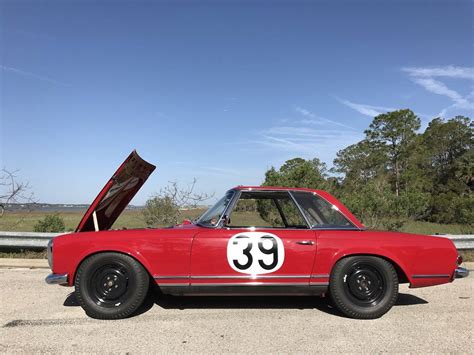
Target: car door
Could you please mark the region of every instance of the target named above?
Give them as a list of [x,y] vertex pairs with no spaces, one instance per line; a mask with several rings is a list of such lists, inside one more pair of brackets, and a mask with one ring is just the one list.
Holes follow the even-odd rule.
[[193,241],[191,256],[191,287],[207,288],[211,294],[226,285],[229,290],[233,287],[252,286],[252,292],[258,292],[267,287],[276,288],[294,293],[309,287],[310,280],[316,249],[316,236],[314,231],[308,228],[304,218],[289,194],[285,191],[246,192],[242,190],[233,206],[233,212],[228,214],[225,225],[203,230],[196,235]]

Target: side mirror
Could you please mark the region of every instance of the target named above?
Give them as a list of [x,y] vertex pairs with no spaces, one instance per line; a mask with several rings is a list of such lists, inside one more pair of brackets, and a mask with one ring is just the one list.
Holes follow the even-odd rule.
[[224,215],[222,219],[222,226],[224,227],[230,225],[230,217],[226,215]]

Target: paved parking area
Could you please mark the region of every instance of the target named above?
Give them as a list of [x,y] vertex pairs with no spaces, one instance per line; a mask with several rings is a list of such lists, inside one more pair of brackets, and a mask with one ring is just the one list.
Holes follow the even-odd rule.
[[101,321],[88,318],[71,295],[72,288],[46,285],[43,280],[49,269],[0,269],[0,352],[119,352],[123,353],[156,352],[339,352],[354,352],[373,353],[378,352],[453,353],[473,353],[474,299],[474,275],[443,286],[411,290],[402,284],[399,301],[390,312],[380,319],[363,321],[344,318],[332,309],[323,299],[307,297],[193,297],[167,297],[153,300],[135,317],[117,321]]

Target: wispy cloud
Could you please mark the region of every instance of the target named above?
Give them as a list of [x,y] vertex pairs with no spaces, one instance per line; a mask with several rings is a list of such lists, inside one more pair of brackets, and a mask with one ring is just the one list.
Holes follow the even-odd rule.
[[334,157],[337,151],[343,148],[347,145],[357,141],[363,138],[362,133],[358,133],[348,130],[323,130],[306,127],[298,127],[276,126],[261,132],[259,138],[253,142],[265,148],[287,152],[291,152],[306,155],[318,156],[329,161]]
[[9,72],[14,73],[21,76],[35,79],[55,84],[64,86],[68,84],[66,84],[46,76],[39,75],[34,73],[22,70],[17,68],[1,65],[0,64],[0,69],[6,72]]
[[470,102],[466,99],[456,91],[447,87],[444,83],[439,81],[432,78],[426,78],[413,78],[413,81],[427,90],[431,92],[439,95],[443,95],[449,98],[461,107],[469,107]]
[[445,77],[450,78],[469,79],[474,80],[474,68],[468,67],[446,66],[442,67],[432,67],[428,68],[418,67],[406,67],[402,68],[402,71],[407,72],[410,76],[419,77]]
[[363,138],[363,134],[355,128],[340,122],[322,117],[305,108],[299,106],[294,108],[295,112],[303,117],[303,119],[281,121],[276,125],[263,130],[257,133],[257,138],[248,142],[256,147],[260,147],[265,151],[280,152],[290,154],[297,154],[304,157],[313,157],[317,156],[326,162],[330,163],[338,151],[347,145],[355,142]]
[[338,101],[347,106],[362,114],[370,117],[374,117],[383,113],[396,110],[395,108],[394,108],[364,104],[352,102],[348,100],[337,98]]
[[338,135],[340,131],[339,130],[317,129],[306,127],[277,126],[263,131],[264,133],[272,135],[284,135],[296,137],[312,138],[316,138],[316,139],[324,137],[324,138],[329,136]]
[[[343,104],[364,115],[372,118],[379,115],[387,112],[394,111],[401,109],[402,108],[397,108],[381,106],[377,106],[371,105],[352,102],[348,100],[343,99],[336,97],[337,100]],[[429,114],[416,112],[416,115],[422,118],[426,119],[430,119],[435,116]]]
[[238,175],[241,173],[238,171],[233,169],[229,169],[217,167],[203,167],[204,170],[206,170],[214,172],[219,174],[228,175]]
[[191,169],[195,173],[203,175],[208,175],[231,176],[238,176],[242,173],[237,170],[229,168],[225,168],[214,166],[205,166],[199,165],[193,162],[185,161],[176,161],[172,163],[177,166],[181,166],[183,168],[188,170]]
[[442,117],[446,116],[447,112],[454,108],[459,109],[474,110],[474,102],[470,100],[472,98],[471,95],[464,96],[457,91],[449,87],[443,82],[435,78],[444,78],[457,79],[474,80],[474,68],[470,67],[445,66],[443,67],[429,67],[425,68],[421,67],[406,67],[401,70],[407,73],[412,81],[426,90],[435,94],[444,96],[450,99],[454,103],[444,109],[437,115]]
[[303,124],[315,125],[319,125],[326,124],[335,125],[349,129],[353,130],[357,130],[357,129],[353,127],[340,122],[323,117],[319,116],[304,108],[297,106],[296,108],[295,106],[295,111],[309,119],[302,120],[298,121]]

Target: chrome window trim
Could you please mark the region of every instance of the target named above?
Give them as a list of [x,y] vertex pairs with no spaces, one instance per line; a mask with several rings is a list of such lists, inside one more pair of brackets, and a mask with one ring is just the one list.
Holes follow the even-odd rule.
[[270,193],[285,192],[288,194],[298,210],[306,225],[306,228],[295,228],[279,227],[281,228],[275,227],[254,227],[250,226],[246,227],[237,227],[225,226],[225,228],[230,229],[264,229],[287,230],[300,230],[298,231],[307,230],[312,230],[311,226],[308,221],[294,197],[292,195],[290,190],[257,190],[253,191],[252,189],[247,189],[243,190],[231,190],[237,192],[233,197],[232,201],[228,205],[216,226],[220,226],[220,224],[224,215],[228,215],[228,211],[230,208],[233,213],[233,208],[243,192]]
[[233,196],[232,196],[231,200],[224,211],[223,212],[219,220],[216,224],[215,228],[221,228],[225,226],[222,226],[222,221],[224,216],[229,216],[228,212],[230,211],[231,213],[233,210],[234,206],[240,197],[242,192],[239,190],[228,190],[234,192]]
[[[313,227],[310,229],[315,230],[322,230],[320,231],[329,230],[348,231],[360,231],[367,230],[367,228],[359,228],[355,226],[351,227],[345,228],[336,227],[332,228],[328,227]],[[352,223],[351,221],[350,223]]]
[[[351,219],[338,208],[336,212],[340,213],[344,218],[348,220],[352,227],[344,228],[337,227],[333,228],[327,227],[321,228],[317,226],[312,226],[303,211],[293,194],[293,192],[301,192],[311,194],[322,199],[330,205],[334,205],[324,197],[313,191],[294,190],[290,189],[286,190],[270,190],[236,189],[227,190],[226,193],[230,191],[234,193],[229,203],[221,216],[215,226],[202,225],[197,223],[197,225],[203,228],[214,229],[218,228],[235,229],[243,229],[260,230],[264,229],[281,230],[296,230],[300,231],[305,230],[318,230],[322,231],[327,230],[352,231],[360,231],[367,230],[367,228],[361,228],[355,225]],[[223,217],[229,215],[229,211],[232,212],[235,205],[243,192],[253,192],[286,192],[294,202],[299,212],[306,224],[307,228],[287,228],[283,227],[279,228],[275,227],[236,227],[222,226]]]
[[312,231],[312,229],[306,228],[291,228],[279,227],[281,228],[275,227],[224,227],[228,230],[246,230],[251,231],[262,230],[266,230],[285,231],[289,230],[300,231]]
[[298,203],[294,196],[293,197],[292,191],[289,190],[287,191],[290,197],[293,201],[304,220],[308,228],[309,229],[311,230],[312,229],[312,225],[309,222],[309,221],[306,216],[301,207]]
[[[227,211],[228,211],[230,206],[235,202],[235,198],[238,193],[240,197],[240,191],[233,189],[226,191],[226,195],[228,192],[232,192],[233,193],[233,197],[232,195],[231,200],[224,210],[219,219],[214,226],[205,225],[198,223],[194,223],[197,225],[203,228],[213,229],[222,228],[221,223],[223,216],[227,215]],[[199,216],[198,219],[200,218]]]
[[[318,226],[313,226],[307,221],[310,226],[310,229],[315,230],[342,230],[340,231],[349,230],[365,230],[368,228],[363,228],[357,227],[351,219],[338,208],[335,211],[342,215],[352,226],[353,227],[347,228],[342,228],[338,227],[334,228],[326,227],[322,228],[318,228]],[[292,190],[291,192],[298,192],[310,194],[319,198],[320,198],[332,206],[336,206],[335,205],[322,196],[317,193],[313,191]],[[297,203],[296,198],[295,199],[295,203]]]
[[[337,207],[337,212],[339,213],[350,222],[355,229],[360,230],[364,230],[368,228],[361,228],[356,226],[351,219],[338,208]],[[312,192],[313,195],[317,196],[325,201],[332,206],[336,206],[322,196],[315,192]],[[313,228],[316,229],[318,228]],[[343,228],[342,230],[344,230]]]

